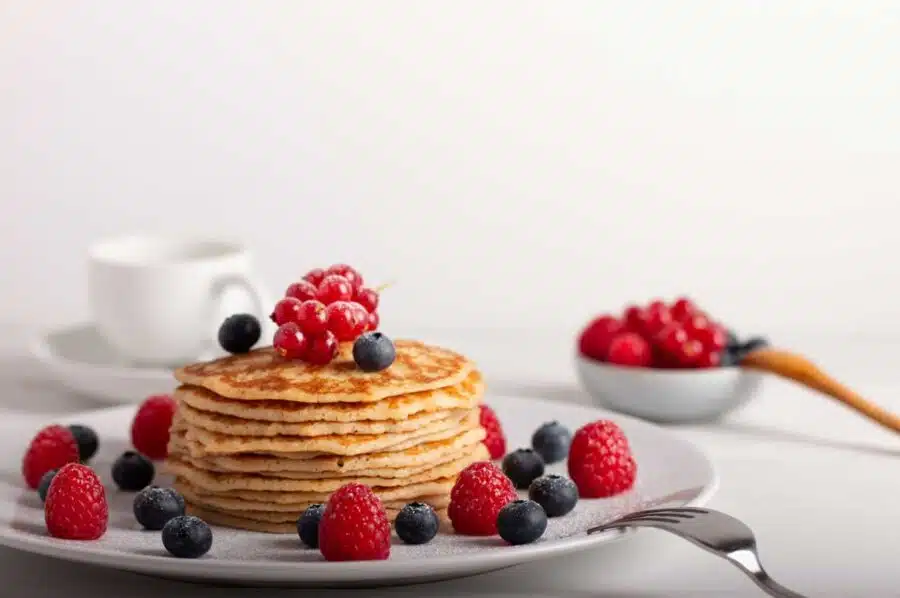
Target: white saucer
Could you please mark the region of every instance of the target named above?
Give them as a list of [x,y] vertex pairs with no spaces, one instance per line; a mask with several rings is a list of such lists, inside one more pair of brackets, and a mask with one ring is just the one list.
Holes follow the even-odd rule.
[[49,332],[32,340],[29,347],[31,355],[40,362],[55,379],[71,391],[107,404],[138,403],[151,394],[171,392],[176,385],[172,368],[154,368],[132,364],[113,350],[92,324],[81,324]]
[[[272,535],[213,527],[213,547],[205,557],[193,560],[172,558],[163,549],[159,532],[142,532],[132,513],[133,494],[115,490],[110,480],[110,464],[128,444],[128,431],[135,407],[127,406],[78,414],[61,423],[77,422],[95,428],[100,438],[100,450],[91,463],[106,484],[110,510],[109,531],[97,542],[60,541],[47,536],[42,507],[36,492],[26,489],[20,471],[21,453],[31,429],[0,437],[0,545],[51,557],[170,578],[255,585],[320,586],[368,586],[405,584],[468,576],[602,545],[623,537],[621,532],[586,535],[587,528],[632,511],[651,506],[703,505],[715,491],[718,482],[712,464],[700,449],[666,430],[632,418],[592,408],[525,398],[488,396],[486,401],[495,408],[508,437],[510,450],[527,445],[534,430],[544,422],[556,419],[572,429],[602,417],[618,421],[628,438],[638,464],[638,481],[630,492],[608,499],[582,500],[571,514],[551,521],[544,536],[534,544],[513,547],[505,545],[499,538],[475,538],[442,534],[425,546],[406,546],[394,540],[389,561],[325,563],[318,551],[302,548],[296,534]],[[565,474],[564,464],[551,466],[550,471]],[[604,552],[597,552],[597,567],[604,567]],[[167,483],[161,475],[155,483]]]

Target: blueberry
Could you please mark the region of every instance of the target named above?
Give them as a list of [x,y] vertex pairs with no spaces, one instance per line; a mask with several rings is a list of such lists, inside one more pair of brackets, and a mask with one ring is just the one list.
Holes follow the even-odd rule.
[[182,515],[170,519],[162,529],[162,538],[163,544],[167,551],[175,557],[184,558],[199,558],[208,552],[212,546],[213,536],[210,527],[201,519],[194,516]]
[[155,475],[155,468],[153,463],[143,455],[134,451],[125,451],[114,463],[112,469],[112,478],[119,489],[127,491],[138,491],[150,485]]
[[404,543],[415,545],[424,544],[432,540],[437,534],[439,527],[439,519],[433,508],[425,503],[414,502],[404,506],[399,513],[395,521],[395,529],[398,536]]
[[497,523],[498,532],[501,538],[510,544],[515,545],[527,544],[535,541],[542,536],[547,527],[548,521],[547,515],[539,504],[530,500],[516,500],[503,507],[498,514]]
[[259,320],[251,314],[235,314],[225,319],[218,330],[218,340],[221,347],[230,354],[246,353],[257,343],[261,335],[261,326]]
[[549,464],[559,462],[563,460],[567,457],[572,437],[570,430],[556,421],[545,423],[536,430],[531,439],[532,448],[539,454],[545,463]]
[[75,424],[68,427],[77,442],[79,453],[79,458],[82,463],[86,463],[96,454],[99,444],[99,440],[95,431],[87,426]]
[[38,493],[40,498],[42,502],[46,500],[46,496],[49,489],[50,484],[52,481],[58,470],[59,469],[55,469],[47,472],[41,477],[38,487]]
[[737,365],[745,356],[754,351],[770,345],[769,341],[763,337],[752,337],[746,341],[732,346],[730,343],[721,354],[722,365]]
[[370,332],[362,335],[355,341],[352,352],[354,360],[360,369],[367,372],[374,372],[384,370],[394,362],[396,354],[393,342],[386,336],[380,332]]
[[726,347],[720,354],[720,367],[729,367],[733,366],[738,365],[739,361],[739,355],[737,349],[729,347]]
[[133,512],[136,519],[145,529],[154,530],[161,530],[169,520],[185,514],[185,503],[183,498],[175,489],[149,486],[137,494],[133,502]]
[[552,474],[535,479],[529,487],[529,498],[540,505],[548,517],[561,517],[572,511],[578,502],[579,496],[577,488],[573,481],[562,476]]
[[325,508],[324,504],[313,504],[306,509],[297,520],[297,530],[301,541],[309,548],[318,548],[318,530],[320,521]]
[[733,349],[739,347],[741,343],[739,337],[734,331],[729,329],[727,332],[727,339],[726,348]]
[[512,481],[516,488],[521,489],[527,489],[533,480],[544,474],[544,463],[540,455],[530,448],[523,449],[518,449],[506,455],[502,462],[502,469],[505,475]]
[[752,337],[740,345],[740,350],[745,356],[746,354],[770,345],[769,341],[764,337]]

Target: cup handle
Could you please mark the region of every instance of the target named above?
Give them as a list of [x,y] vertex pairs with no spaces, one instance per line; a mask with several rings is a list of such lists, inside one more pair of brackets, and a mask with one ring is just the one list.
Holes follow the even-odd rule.
[[[263,337],[265,336],[269,320],[269,311],[273,304],[270,296],[263,284],[251,276],[239,274],[221,276],[213,283],[212,296],[214,304],[220,303],[225,293],[231,289],[238,288],[251,298],[253,305],[252,313],[260,322]],[[212,344],[213,352],[222,352],[218,347],[217,331],[222,322],[212,322]]]

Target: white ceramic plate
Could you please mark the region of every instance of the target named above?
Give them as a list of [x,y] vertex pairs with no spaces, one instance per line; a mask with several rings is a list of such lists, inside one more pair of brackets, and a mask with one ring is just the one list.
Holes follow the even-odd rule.
[[92,425],[101,437],[101,449],[93,464],[107,484],[110,507],[110,523],[107,535],[95,542],[60,541],[46,536],[42,508],[36,493],[25,488],[19,469],[23,449],[34,429],[0,438],[3,472],[0,484],[0,544],[48,556],[170,578],[235,583],[245,585],[336,586],[370,586],[414,583],[473,575],[597,546],[622,537],[622,532],[586,535],[585,530],[606,520],[648,506],[702,504],[714,493],[718,481],[710,462],[699,449],[676,436],[650,424],[591,408],[515,397],[489,397],[488,402],[495,408],[506,430],[510,449],[528,445],[532,432],[542,423],[555,419],[572,428],[600,418],[611,418],[619,422],[631,442],[640,473],[634,490],[613,499],[582,500],[568,516],[551,520],[544,537],[532,545],[510,547],[497,538],[474,538],[442,534],[426,546],[405,546],[395,539],[390,560],[378,562],[325,563],[317,551],[302,548],[296,536],[260,534],[215,527],[213,548],[204,558],[193,560],[171,558],[163,549],[159,532],[141,531],[130,510],[133,494],[118,492],[109,482],[110,463],[125,447],[133,407],[121,407],[86,413],[67,422]]

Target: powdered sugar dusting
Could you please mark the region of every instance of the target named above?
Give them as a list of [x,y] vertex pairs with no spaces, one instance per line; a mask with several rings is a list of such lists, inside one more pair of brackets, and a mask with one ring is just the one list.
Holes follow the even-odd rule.
[[[111,483],[109,473],[112,462],[126,446],[131,409],[118,409],[81,415],[77,420],[96,428],[101,440],[100,452],[92,464],[107,486],[110,505],[109,532],[97,542],[83,543],[55,540],[46,535],[42,506],[36,492],[26,489],[16,461],[24,447],[6,447],[3,465],[5,473],[0,489],[0,539],[12,538],[56,546],[63,551],[109,551],[109,557],[95,559],[102,564],[116,566],[116,556],[122,555],[121,567],[136,568],[126,556],[148,557],[145,570],[177,576],[199,577],[236,581],[246,580],[300,583],[388,582],[400,580],[427,579],[430,572],[447,571],[446,576],[469,574],[535,558],[537,552],[550,554],[586,544],[585,530],[640,508],[662,504],[683,504],[696,498],[714,483],[710,465],[695,449],[677,438],[644,424],[615,416],[628,437],[638,464],[638,480],[632,491],[609,499],[581,500],[571,514],[550,520],[545,536],[532,545],[509,547],[498,537],[478,538],[442,533],[426,546],[406,546],[394,536],[389,561],[363,564],[325,563],[318,551],[304,548],[296,534],[273,535],[214,527],[213,549],[202,559],[188,561],[167,557],[158,532],[143,531],[132,515],[133,493],[119,492]],[[503,423],[509,442],[508,450],[527,446],[532,432],[546,421],[557,420],[573,429],[609,414],[577,406],[509,398],[488,399]],[[547,468],[547,473],[566,475],[565,463]],[[157,485],[169,482],[162,476],[157,476]],[[448,558],[460,557],[458,562],[448,564]],[[597,534],[590,541],[605,541]]]

